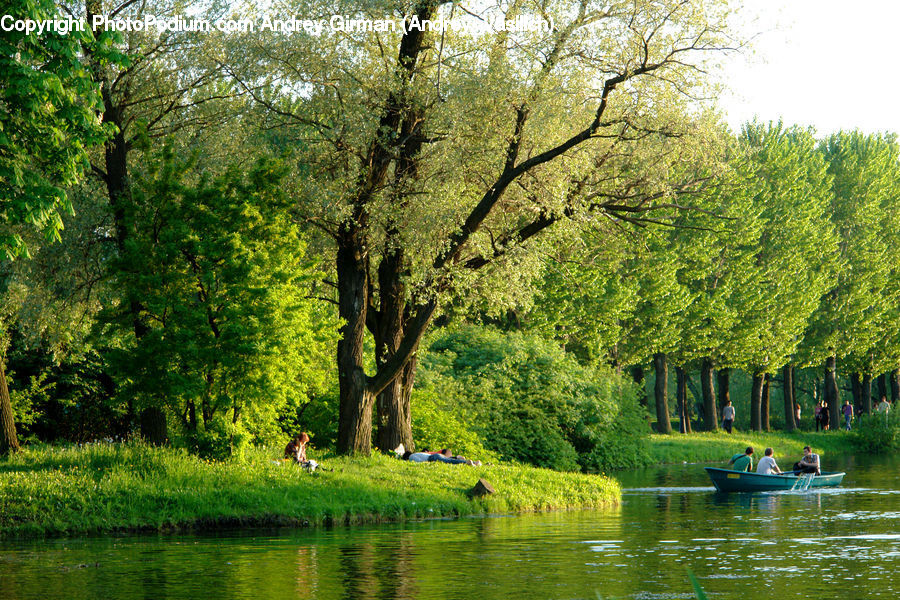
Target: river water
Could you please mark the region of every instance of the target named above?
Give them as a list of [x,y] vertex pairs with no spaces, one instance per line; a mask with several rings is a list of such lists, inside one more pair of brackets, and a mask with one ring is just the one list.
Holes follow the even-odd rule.
[[830,490],[720,495],[713,490],[701,466],[684,465],[646,470],[619,477],[625,490],[622,506],[608,510],[460,519],[362,527],[181,536],[125,536],[0,543],[0,598],[6,600],[31,598],[76,599],[92,598],[155,599],[231,598],[408,599],[617,599],[693,598],[686,570],[693,570],[710,598],[749,600],[759,598],[797,599],[896,598],[900,595],[900,458],[854,458],[850,457],[838,464],[826,463],[826,469],[848,471],[842,487]]

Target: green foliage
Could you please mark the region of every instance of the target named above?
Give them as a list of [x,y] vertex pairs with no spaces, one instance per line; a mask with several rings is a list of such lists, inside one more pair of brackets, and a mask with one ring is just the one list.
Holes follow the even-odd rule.
[[[620,488],[614,480],[599,476],[556,472],[513,465],[474,467],[433,463],[412,463],[380,455],[358,460],[313,454],[313,458],[331,470],[311,474],[280,458],[281,447],[248,449],[243,460],[207,461],[177,450],[130,444],[92,444],[81,447],[26,449],[8,460],[0,460],[0,537],[147,530],[198,529],[245,525],[277,526],[309,524],[339,524],[478,514],[608,506],[620,502]],[[473,500],[465,493],[480,476],[491,481],[498,493]]]
[[[72,206],[63,188],[79,178],[87,162],[86,149],[104,139],[109,130],[101,125],[95,111],[100,107],[99,93],[79,55],[81,43],[88,43],[91,37],[89,32],[74,32],[64,35],[52,31],[39,35],[22,31],[4,31],[0,37],[0,143],[0,253],[9,258],[29,253],[19,226],[25,226],[44,233],[50,239],[57,239],[63,226],[61,213],[72,213]],[[56,4],[48,0],[25,1],[6,0],[0,14],[11,15],[16,19],[50,20],[59,14]]]
[[416,388],[413,392],[411,401],[413,437],[419,450],[437,450],[448,447],[456,454],[485,462],[499,460],[499,456],[493,451],[487,449],[478,434],[474,432],[466,411],[458,408],[455,410],[452,402],[442,402],[441,398],[448,398],[447,390],[443,390],[443,394],[439,394],[436,390]]
[[[307,401],[307,395],[328,387],[324,366],[335,323],[305,298],[305,288],[318,276],[289,213],[289,203],[280,186],[287,170],[276,160],[261,160],[245,175],[233,167],[220,177],[193,180],[192,161],[180,161],[166,148],[135,187],[132,203],[127,207],[138,227],[127,240],[125,254],[116,262],[114,276],[120,294],[101,316],[101,337],[118,342],[106,352],[122,398],[132,398],[137,408],[161,406],[186,430],[187,444],[207,456],[220,457],[226,448],[234,451],[236,438],[248,432],[262,441],[280,436],[277,415],[295,410]],[[134,322],[134,306],[140,307],[138,326]]]
[[487,448],[497,452],[502,458],[560,470],[600,470],[633,466],[646,460],[643,431],[647,428],[638,411],[633,386],[608,368],[582,366],[555,343],[534,335],[501,332],[484,327],[466,326],[455,331],[443,332],[434,339],[420,363],[419,387],[433,398],[444,398],[443,409],[476,432]]
[[850,434],[854,446],[861,452],[876,454],[895,451],[900,449],[900,417],[895,410],[887,414],[862,415],[858,417],[853,429]]

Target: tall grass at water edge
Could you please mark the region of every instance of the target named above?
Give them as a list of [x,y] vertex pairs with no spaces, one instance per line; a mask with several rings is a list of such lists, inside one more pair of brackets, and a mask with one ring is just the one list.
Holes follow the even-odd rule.
[[765,447],[772,447],[777,459],[796,461],[800,458],[804,446],[809,445],[813,451],[825,457],[854,453],[858,447],[852,434],[843,431],[815,432],[802,431],[792,432],[743,432],[735,431],[731,434],[721,431],[686,434],[651,435],[650,454],[653,462],[666,464],[691,463],[725,463],[735,454],[743,452],[748,446],[752,446],[756,452],[755,456],[762,457]]
[[[181,451],[138,444],[101,444],[74,447],[45,447],[27,449],[7,459],[0,459],[0,537],[153,530],[202,529],[225,527],[276,526],[357,523],[466,515],[609,506],[617,503],[621,494],[617,482],[603,476],[563,473],[523,466],[504,465],[475,467],[437,463],[412,463],[381,455],[354,458],[312,454],[327,470],[309,473],[291,463],[279,460],[275,449],[251,449],[241,461],[208,462]],[[473,499],[466,494],[482,476],[494,486],[497,494]]]

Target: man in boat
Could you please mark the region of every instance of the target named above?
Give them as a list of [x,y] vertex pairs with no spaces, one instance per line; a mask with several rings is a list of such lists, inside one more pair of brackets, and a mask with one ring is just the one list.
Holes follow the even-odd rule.
[[757,469],[756,473],[765,475],[776,474],[781,474],[782,472],[776,463],[774,456],[774,450],[769,446],[764,452],[765,456],[758,461]]
[[752,471],[752,456],[755,450],[751,447],[747,447],[743,454],[736,454],[730,459],[728,464],[733,465],[731,470],[738,471]]
[[794,473],[813,473],[816,475],[820,475],[820,463],[818,454],[812,452],[810,446],[805,446],[803,449],[803,455],[799,462],[794,464],[793,469]]

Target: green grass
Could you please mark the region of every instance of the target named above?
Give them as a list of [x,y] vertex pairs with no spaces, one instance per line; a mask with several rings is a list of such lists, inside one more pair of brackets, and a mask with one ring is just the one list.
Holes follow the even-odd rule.
[[[124,531],[161,531],[261,526],[295,526],[373,522],[490,513],[501,513],[609,506],[618,503],[621,493],[616,481],[600,476],[558,472],[523,466],[504,465],[477,467],[431,463],[417,464],[382,456],[360,458],[313,456],[329,470],[310,474],[292,464],[276,460],[275,451],[253,450],[242,461],[208,462],[179,451],[132,444],[102,444],[83,447],[27,449],[0,462],[0,537],[76,534]],[[467,494],[481,476],[491,483],[498,493],[479,499],[470,499]]]
[[765,447],[772,447],[777,457],[798,459],[802,454],[802,448],[807,445],[822,456],[853,453],[855,449],[851,435],[842,431],[831,431],[827,433],[801,432],[786,433],[782,432],[736,432],[729,434],[721,432],[664,435],[658,434],[651,435],[650,454],[654,463],[692,463],[725,462],[735,454],[742,452],[748,446],[753,446],[757,457],[762,456]]

